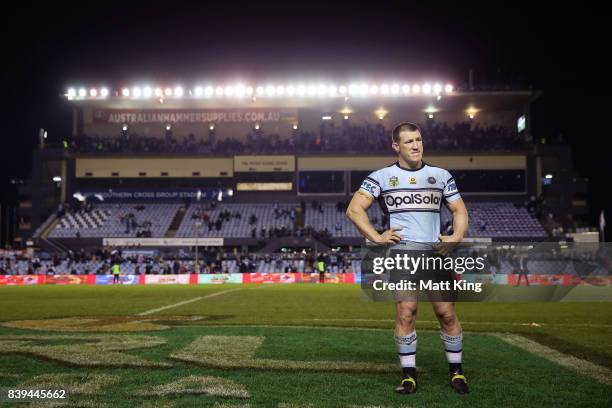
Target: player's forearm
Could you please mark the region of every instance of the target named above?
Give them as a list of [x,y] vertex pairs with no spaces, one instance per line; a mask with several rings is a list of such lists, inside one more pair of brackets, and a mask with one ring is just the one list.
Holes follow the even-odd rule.
[[462,240],[468,228],[468,215],[467,211],[463,210],[459,210],[454,212],[453,213],[453,234],[458,240]]
[[380,235],[374,228],[370,222],[366,212],[359,208],[353,208],[352,209],[350,205],[347,210],[346,214],[349,219],[361,233],[365,237],[369,240],[376,243]]

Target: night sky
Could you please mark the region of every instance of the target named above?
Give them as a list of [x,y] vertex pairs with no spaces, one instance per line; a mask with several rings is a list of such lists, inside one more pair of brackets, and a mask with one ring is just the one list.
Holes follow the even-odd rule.
[[572,145],[579,174],[590,178],[592,214],[598,214],[605,205],[605,187],[610,183],[606,174],[612,167],[601,144],[608,135],[608,126],[601,117],[605,81],[603,56],[610,45],[603,45],[606,23],[603,11],[561,7],[533,10],[533,2],[504,7],[491,1],[488,6],[460,3],[450,7],[410,6],[376,1],[367,7],[278,8],[258,5],[221,9],[206,5],[197,6],[176,1],[164,3],[151,1],[142,3],[80,2],[76,5],[27,5],[3,10],[3,34],[4,146],[1,150],[2,192],[5,199],[11,178],[28,179],[31,165],[31,153],[37,142],[38,128],[47,128],[52,142],[57,142],[70,133],[71,121],[70,108],[58,97],[70,84],[102,82],[114,86],[145,80],[179,81],[186,85],[205,78],[287,79],[299,76],[342,79],[354,77],[437,78],[459,85],[466,83],[469,69],[473,69],[475,85],[510,84],[543,89],[544,95],[533,108],[534,134],[538,137],[552,137],[562,134]]

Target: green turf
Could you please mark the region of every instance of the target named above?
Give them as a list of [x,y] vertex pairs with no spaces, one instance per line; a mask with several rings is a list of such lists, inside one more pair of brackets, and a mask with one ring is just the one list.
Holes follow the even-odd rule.
[[0,320],[8,320],[36,318],[54,318],[68,316],[107,315],[116,315],[120,316],[129,315],[161,306],[180,302],[193,297],[205,296],[218,291],[227,290],[228,286],[194,285],[124,286],[101,285],[65,286],[43,285],[39,286],[0,287]]
[[[153,336],[168,339],[164,345],[125,352],[154,361],[171,363],[171,368],[90,368],[76,367],[30,355],[0,353],[0,387],[15,386],[43,373],[109,374],[121,377],[118,385],[110,386],[99,396],[73,396],[75,400],[118,407],[149,406],[153,403],[174,403],[178,406],[211,406],[215,404],[244,404],[273,407],[282,402],[318,406],[493,406],[610,406],[612,388],[488,335],[483,332],[511,332],[521,334],[545,345],[607,367],[612,367],[612,310],[607,303],[463,303],[458,305],[459,316],[467,333],[464,350],[466,367],[473,393],[466,397],[454,396],[446,383],[444,355],[436,331],[437,325],[429,304],[420,304],[418,362],[420,373],[419,394],[406,397],[393,394],[392,390],[398,381],[398,373],[311,371],[308,362],[357,362],[381,365],[397,364],[392,335],[394,305],[368,301],[356,285],[298,285],[276,286],[240,285],[201,286],[161,286],[80,286],[0,287],[0,320],[5,322],[26,319],[48,319],[75,316],[127,316],[221,291],[241,289],[155,313],[170,329],[119,334],[130,336]],[[240,349],[240,336],[260,336],[265,338],[246,369],[224,369],[173,359],[170,355],[185,348],[200,336],[236,336],[236,347]],[[186,376],[212,376],[226,378],[244,386],[250,395],[250,399],[181,395],[161,397],[139,396],[136,391],[154,389]],[[79,340],[44,340],[47,345],[80,344],[89,340],[77,339],[90,334],[0,328],[0,339],[6,335],[54,336],[67,335]],[[257,369],[259,359],[281,361],[278,369]],[[197,321],[169,321],[176,316],[203,316],[209,319]],[[288,370],[282,360],[304,365],[304,369]],[[314,326],[310,327],[261,327],[266,325]]]

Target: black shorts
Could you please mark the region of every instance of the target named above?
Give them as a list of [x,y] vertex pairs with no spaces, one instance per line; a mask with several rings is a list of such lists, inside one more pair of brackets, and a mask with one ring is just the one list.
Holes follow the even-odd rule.
[[396,283],[411,284],[410,289],[394,291],[394,301],[416,301],[425,294],[428,300],[434,302],[455,302],[457,297],[457,292],[454,288],[455,272],[444,268],[444,257],[431,249],[412,249],[408,246],[400,244],[390,248],[387,256],[394,259],[399,255],[404,268],[390,270],[389,282]]

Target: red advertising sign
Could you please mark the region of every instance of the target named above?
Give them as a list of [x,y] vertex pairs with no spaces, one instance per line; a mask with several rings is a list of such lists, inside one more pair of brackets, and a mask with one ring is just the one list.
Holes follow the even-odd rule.
[[[347,284],[355,284],[355,273],[325,273],[324,283],[336,284],[340,283]],[[301,273],[301,283],[319,283],[319,279],[320,277],[319,273]]]
[[582,285],[603,286],[612,285],[612,276],[589,276],[582,278],[576,275],[564,275],[566,279],[565,280],[565,285]]
[[[567,285],[566,281],[568,280],[565,278],[571,275],[565,275],[557,274],[559,275],[543,274],[529,274],[528,279],[529,285],[544,285],[548,286],[553,285]],[[513,286],[519,284],[519,274],[509,274],[508,277],[508,284]],[[524,275],[520,280],[520,285],[524,287],[527,283]]]
[[38,285],[38,276],[34,275],[0,275],[0,285]]
[[95,275],[40,275],[40,279],[39,283],[47,284],[64,285],[92,284],[96,283]]
[[243,277],[243,283],[273,283],[277,284],[282,283],[296,283],[297,279],[296,275],[300,275],[295,273],[246,273]]

